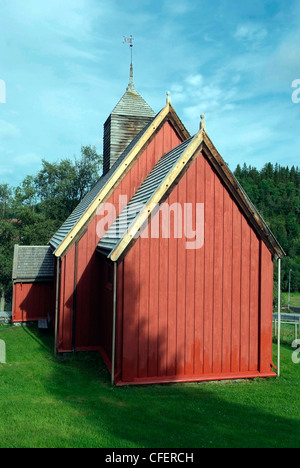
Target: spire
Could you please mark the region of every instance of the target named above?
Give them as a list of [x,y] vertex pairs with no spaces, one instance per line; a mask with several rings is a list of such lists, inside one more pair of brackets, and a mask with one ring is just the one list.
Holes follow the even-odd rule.
[[137,94],[136,88],[135,87],[133,79],[133,65],[131,62],[130,69],[130,74],[129,83],[127,87],[127,91]]
[[127,91],[137,94],[136,88],[135,88],[133,80],[133,39],[132,35],[128,38],[124,37],[124,43],[129,43],[130,47],[131,54],[130,73],[129,83],[127,89]]
[[122,154],[126,148],[143,129],[147,125],[153,120],[156,114],[139,93],[136,89],[134,84],[132,52],[133,45],[132,43],[133,39],[131,35],[130,38],[124,38],[124,42],[130,43],[131,55],[130,71],[129,82],[126,91],[114,108],[104,125],[103,152],[103,173],[105,175]]

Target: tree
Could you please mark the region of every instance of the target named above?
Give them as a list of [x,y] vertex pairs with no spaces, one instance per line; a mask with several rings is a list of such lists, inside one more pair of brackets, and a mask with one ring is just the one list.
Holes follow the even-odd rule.
[[89,146],[81,147],[81,158],[72,160],[68,159],[64,159],[57,163],[50,163],[44,160],[42,162],[43,166],[41,170],[34,179],[35,188],[39,201],[39,210],[45,214],[50,219],[58,219],[61,223],[67,218],[84,196],[98,180],[102,162],[102,158],[97,154],[96,149]]
[[[289,269],[293,269],[293,278],[292,291],[300,291],[300,184],[300,175],[299,168],[294,166],[290,169],[287,167],[282,167],[277,163],[274,167],[271,163],[267,163],[260,172],[244,164],[242,170],[239,164],[234,173],[254,203],[269,225],[273,233],[286,252],[287,256],[282,263],[282,286],[285,291],[288,287],[288,277]],[[275,268],[275,282],[277,279],[277,271]]]
[[20,185],[15,189],[14,206],[18,208],[19,206],[23,206],[30,207],[33,211],[38,202],[36,186],[34,177],[32,175],[28,175]]
[[7,212],[7,206],[12,194],[12,191],[8,184],[0,184],[0,206],[1,204],[0,218],[5,219]]
[[[65,159],[55,163],[49,163],[43,159],[42,168],[36,176],[28,175],[20,185],[14,190],[6,185],[0,185],[0,298],[4,295],[9,298],[12,290],[11,280],[14,244],[27,245],[46,245],[52,236],[98,179],[103,159],[97,154],[96,149],[90,146],[83,146],[81,150],[81,158]],[[8,214],[16,219],[8,219]]]
[[0,220],[0,298],[10,299],[12,287],[12,261],[14,245],[16,238],[16,231],[14,223],[4,220]]

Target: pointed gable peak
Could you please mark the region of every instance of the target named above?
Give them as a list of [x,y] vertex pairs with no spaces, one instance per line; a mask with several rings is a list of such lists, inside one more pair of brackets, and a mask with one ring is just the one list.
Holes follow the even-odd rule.
[[130,74],[129,83],[124,94],[118,103],[113,110],[111,115],[119,115],[141,117],[152,118],[156,115],[153,110],[139,93],[136,89],[133,78],[133,66],[131,63],[130,68]]

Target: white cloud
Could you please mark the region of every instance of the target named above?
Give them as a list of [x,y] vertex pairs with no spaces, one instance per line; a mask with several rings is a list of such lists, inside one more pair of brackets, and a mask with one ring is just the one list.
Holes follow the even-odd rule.
[[0,136],[3,138],[16,138],[20,137],[20,132],[19,128],[15,125],[9,122],[2,120],[0,120]]
[[169,2],[165,2],[164,4],[165,8],[164,9],[166,13],[172,14],[177,16],[183,15],[187,13],[191,10],[192,6],[191,4],[190,4],[185,0],[185,2],[174,2],[176,1]]
[[238,40],[244,41],[247,42],[256,43],[256,44],[261,42],[267,37],[268,33],[267,29],[264,27],[258,24],[252,23],[243,23],[245,24],[240,24],[237,28],[234,34],[234,37]]
[[194,87],[198,87],[203,85],[203,76],[200,74],[195,74],[193,75],[189,75],[186,79],[186,83]]
[[294,79],[300,78],[300,27],[296,30],[293,30],[288,36],[284,37],[266,62],[265,67],[266,74],[270,77],[270,86],[277,82],[287,85],[291,83]]
[[84,110],[76,99],[76,89],[49,89],[40,94],[40,98],[41,108],[44,114],[48,116],[54,117],[58,117],[61,119],[72,121],[78,120],[84,113]]
[[14,169],[10,167],[11,168],[5,167],[4,168],[2,164],[1,164],[0,169],[0,176],[4,176],[13,175],[14,173]]
[[[36,27],[42,25],[39,31],[42,35],[46,32],[58,33],[62,36],[74,38],[78,40],[82,39],[91,32],[90,16],[89,15],[91,0],[64,0],[63,2],[59,0],[51,0],[51,2],[42,2],[39,0],[26,0],[26,2],[21,2],[18,0],[10,0],[9,4],[6,8],[6,13],[13,15],[14,20],[23,25],[30,32],[34,33]],[[93,10],[95,14],[95,7]]]
[[183,112],[187,121],[187,125],[197,130],[199,122],[200,114],[215,115],[233,111],[238,106],[238,102],[240,98],[236,83],[237,81],[235,74],[229,80],[227,74],[219,73],[212,77],[205,77],[200,73],[190,75],[184,80],[183,85],[175,84],[172,85],[171,89],[176,91],[171,93],[171,98],[175,105],[179,102],[183,107]]
[[21,154],[13,158],[13,161],[15,165],[23,166],[27,167],[26,166],[30,167],[37,164],[41,163],[41,157],[35,153],[27,153],[25,154]]

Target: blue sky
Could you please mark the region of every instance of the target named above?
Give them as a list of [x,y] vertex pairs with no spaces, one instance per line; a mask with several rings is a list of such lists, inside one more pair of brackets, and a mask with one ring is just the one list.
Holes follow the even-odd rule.
[[41,166],[41,158],[53,162],[66,157],[79,156],[81,145],[93,145],[102,153],[103,124],[113,108],[125,91],[128,83],[130,58],[129,46],[123,43],[123,36],[134,35],[134,79],[136,88],[157,113],[165,104],[166,92],[170,90],[172,103],[184,124],[192,134],[198,131],[200,113],[206,113],[206,128],[212,140],[231,169],[244,162],[260,168],[269,161],[291,166],[299,164],[300,142],[300,104],[292,103],[293,81],[300,78],[300,0],[281,1],[259,0],[127,0],[47,0],[0,0],[0,79],[6,83],[6,103],[0,103],[0,183],[19,184],[27,174],[35,174]]

